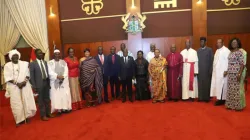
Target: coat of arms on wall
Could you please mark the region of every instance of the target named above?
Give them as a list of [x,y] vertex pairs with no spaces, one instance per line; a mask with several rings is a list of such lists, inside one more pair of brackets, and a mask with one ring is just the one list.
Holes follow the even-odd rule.
[[82,10],[86,12],[87,15],[98,14],[103,7],[103,3],[102,0],[92,0],[88,1],[84,0],[80,0],[82,1]]
[[128,33],[137,34],[135,33],[142,32],[143,30],[146,26],[144,24],[145,19],[146,21],[146,16],[144,15],[139,14],[141,13],[137,13],[133,15],[132,16],[129,12],[126,16],[124,16],[121,18],[124,23],[123,29]]

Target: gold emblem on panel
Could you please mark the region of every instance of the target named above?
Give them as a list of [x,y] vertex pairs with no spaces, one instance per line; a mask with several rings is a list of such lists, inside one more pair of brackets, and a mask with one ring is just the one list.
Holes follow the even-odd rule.
[[224,1],[225,5],[228,6],[235,5],[239,5],[241,1],[242,0],[221,0]]
[[172,8],[170,7],[174,8],[177,7],[177,0],[154,0],[154,9],[165,8]]
[[82,10],[86,12],[87,15],[91,15],[93,14],[97,15],[103,7],[103,3],[102,0],[81,0],[82,2]]
[[122,17],[121,20],[122,20],[124,24],[123,29],[128,33],[137,34],[135,33],[142,32],[145,27],[146,27],[144,23],[145,19],[146,21],[146,16],[144,15],[140,15],[142,14],[138,13],[131,15],[129,12],[127,15]]

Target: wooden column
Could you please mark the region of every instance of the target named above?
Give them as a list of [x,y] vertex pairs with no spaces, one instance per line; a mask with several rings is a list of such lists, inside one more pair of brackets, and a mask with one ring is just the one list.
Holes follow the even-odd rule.
[[[130,33],[128,33],[128,43],[127,47],[129,51],[130,50],[133,54],[135,58],[136,55],[138,50],[142,50],[142,33],[138,33],[134,35],[133,35]],[[133,0],[126,0],[126,5],[127,13],[135,14],[138,13],[136,12],[141,13],[140,2],[140,0],[134,0],[134,4],[135,6],[133,9],[132,4]]]
[[198,49],[200,46],[200,37],[207,37],[207,0],[202,0],[201,3],[196,3],[199,1],[197,0],[192,0],[192,17],[193,25],[192,23],[193,31],[193,47],[194,49]]
[[[59,49],[63,54],[63,48],[61,40],[60,22],[59,11],[59,5],[58,1],[60,0],[46,0],[46,13],[47,19],[48,35],[49,47],[50,55],[50,59],[52,58],[53,54],[54,47],[53,42],[54,40],[57,49]],[[54,16],[51,16],[51,9],[54,14]],[[52,9],[49,8],[53,7],[52,8]]]

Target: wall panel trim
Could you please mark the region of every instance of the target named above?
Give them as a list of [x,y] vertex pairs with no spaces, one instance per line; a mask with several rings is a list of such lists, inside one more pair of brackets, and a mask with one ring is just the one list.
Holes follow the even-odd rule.
[[246,10],[250,10],[250,7],[247,7],[243,8],[233,8],[219,9],[210,9],[206,11],[208,12],[215,12],[228,11],[235,11]]
[[177,12],[181,12],[192,11],[192,9],[181,9],[179,10],[170,10],[158,11],[144,12],[141,13],[144,14],[149,14],[162,13],[168,13]]

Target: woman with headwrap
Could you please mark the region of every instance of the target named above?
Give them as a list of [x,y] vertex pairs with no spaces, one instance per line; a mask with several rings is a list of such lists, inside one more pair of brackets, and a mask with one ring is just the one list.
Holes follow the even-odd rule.
[[101,103],[102,99],[101,92],[102,94],[103,81],[103,77],[101,68],[97,62],[94,58],[90,56],[90,51],[89,49],[85,49],[84,51],[85,57],[83,58],[82,59],[80,66],[80,79],[81,87],[84,92],[84,95],[87,102],[87,104],[88,108],[91,104],[95,105],[94,102],[95,101],[92,93],[95,92],[96,92],[97,96],[97,99],[98,103]]
[[21,56],[19,52],[17,50],[13,50],[9,52],[9,57],[11,61],[6,64],[4,68],[4,78],[7,85],[5,97],[10,98],[10,103],[13,115],[16,122],[16,126],[18,126],[24,122],[29,122],[28,118],[29,118],[35,115],[37,109],[36,108],[33,92],[31,86],[29,82],[30,73],[29,72],[29,63],[24,61],[19,60]]

